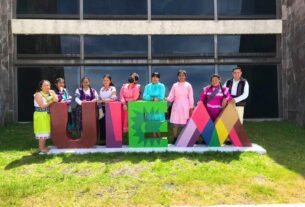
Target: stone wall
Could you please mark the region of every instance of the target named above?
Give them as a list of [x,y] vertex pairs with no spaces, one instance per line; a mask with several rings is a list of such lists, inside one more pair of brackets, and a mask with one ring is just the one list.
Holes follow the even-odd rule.
[[283,0],[282,3],[283,32],[282,39],[282,85],[283,113],[284,119],[295,121],[301,126],[305,126],[305,0]]
[[10,21],[12,18],[12,6],[13,0],[0,0],[0,59],[0,126],[3,126],[4,124],[13,120],[13,107],[14,109],[13,96],[14,92],[13,89],[14,85],[13,79],[14,75],[13,64],[13,39],[10,30]]

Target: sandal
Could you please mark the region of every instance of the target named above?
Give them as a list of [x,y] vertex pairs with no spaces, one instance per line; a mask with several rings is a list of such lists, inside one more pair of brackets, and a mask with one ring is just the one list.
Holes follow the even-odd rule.
[[40,150],[40,154],[47,154],[49,151],[49,149],[47,148]]

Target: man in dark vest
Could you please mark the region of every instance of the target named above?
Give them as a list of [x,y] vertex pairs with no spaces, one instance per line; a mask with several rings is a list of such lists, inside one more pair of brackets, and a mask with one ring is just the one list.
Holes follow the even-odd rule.
[[247,80],[242,77],[242,69],[239,67],[237,67],[232,70],[232,79],[227,80],[224,85],[225,86],[230,89],[229,90],[229,91],[233,98],[232,101],[235,102],[239,118],[242,124],[243,124],[244,109],[246,102],[247,97],[248,99],[249,93],[249,85],[247,81]]

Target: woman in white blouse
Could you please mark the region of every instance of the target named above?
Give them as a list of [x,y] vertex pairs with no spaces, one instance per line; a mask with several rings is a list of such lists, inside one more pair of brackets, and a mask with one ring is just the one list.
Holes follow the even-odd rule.
[[102,86],[99,93],[99,98],[98,102],[101,103],[100,108],[99,119],[101,120],[99,121],[100,127],[100,143],[101,145],[105,145],[106,132],[105,134],[106,129],[105,116],[104,117],[105,111],[105,103],[118,100],[117,99],[116,92],[116,88],[115,88],[110,75],[108,74],[107,74],[103,76],[102,81]]

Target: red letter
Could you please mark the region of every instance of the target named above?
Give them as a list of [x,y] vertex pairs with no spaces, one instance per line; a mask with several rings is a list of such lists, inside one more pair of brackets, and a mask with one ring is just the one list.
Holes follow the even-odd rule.
[[76,139],[72,139],[68,130],[67,129],[68,115],[67,117],[68,111],[68,107],[66,103],[56,103],[52,104],[50,109],[51,117],[51,136],[53,142],[57,148],[90,148],[94,146],[97,142],[98,129],[97,126],[97,108],[96,103],[92,102],[83,102],[82,105],[82,130],[80,138]]

